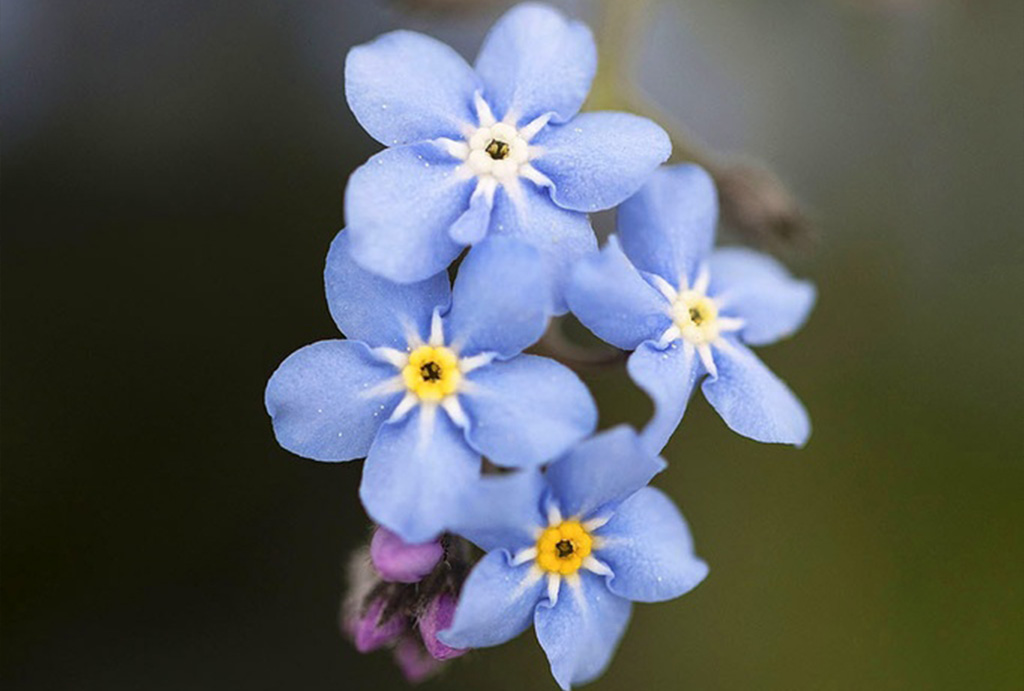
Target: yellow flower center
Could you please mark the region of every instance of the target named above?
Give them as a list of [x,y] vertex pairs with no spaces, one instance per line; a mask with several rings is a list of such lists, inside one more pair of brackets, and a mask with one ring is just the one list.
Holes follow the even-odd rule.
[[409,356],[408,362],[401,373],[408,389],[422,400],[431,401],[438,401],[456,392],[463,376],[458,365],[458,357],[449,349],[444,347],[422,346],[413,351]]
[[712,342],[719,336],[718,315],[718,308],[714,300],[699,292],[691,290],[680,292],[673,307],[673,319],[675,324],[684,338],[695,345],[699,345]]
[[570,575],[576,573],[581,567],[585,558],[591,554],[593,546],[593,539],[579,521],[569,520],[544,530],[537,542],[537,564],[545,571],[562,575]]

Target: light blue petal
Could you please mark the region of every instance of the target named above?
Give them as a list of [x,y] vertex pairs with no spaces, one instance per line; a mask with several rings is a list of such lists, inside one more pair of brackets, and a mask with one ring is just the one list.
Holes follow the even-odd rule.
[[445,323],[447,339],[464,356],[487,352],[495,353],[504,358],[512,357],[537,341],[545,331],[550,313],[552,296],[548,277],[536,249],[520,240],[504,237],[493,237],[473,248],[460,266],[453,292],[452,306]]
[[567,310],[564,294],[574,264],[581,258],[597,250],[597,241],[587,216],[581,213],[565,210],[553,203],[546,190],[539,189],[533,184],[523,182],[522,187],[522,203],[517,206],[509,197],[503,187],[497,191],[490,232],[495,235],[508,236],[524,240],[538,249],[544,266],[552,283],[554,314],[564,314]]
[[467,438],[472,446],[498,465],[510,467],[532,467],[553,460],[595,429],[597,418],[596,406],[586,386],[570,369],[550,359],[531,355],[521,355],[507,361],[496,361],[467,375],[471,387],[460,399],[470,420]]
[[513,8],[498,20],[485,39],[475,66],[484,84],[484,94],[499,120],[512,111],[518,123],[523,124],[550,112],[555,122],[567,121],[578,112],[588,94],[597,67],[597,54],[592,33],[583,23],[568,20],[560,13],[549,7],[534,3],[523,3]]
[[315,343],[297,351],[284,360],[269,380],[265,394],[266,409],[272,418],[274,431],[279,444],[286,449],[301,456],[321,461],[345,461],[363,457],[367,454],[381,424],[390,414],[399,399],[396,394],[374,395],[370,393],[378,385],[397,374],[394,368],[375,359],[365,345],[356,341],[331,340]]
[[541,500],[547,485],[540,471],[532,469],[508,474],[484,476],[471,490],[462,497],[454,511],[450,531],[466,538],[485,551],[506,549],[513,553],[534,544],[536,540],[535,529],[546,527],[546,522],[541,511]]
[[708,574],[708,566],[694,554],[693,540],[685,520],[671,500],[657,488],[645,487],[624,501],[618,508],[610,521],[596,532],[605,544],[594,555],[610,567],[614,575],[608,578],[608,587],[614,593],[631,601],[654,602],[676,598],[695,588]]
[[782,264],[768,255],[745,248],[723,248],[713,252],[709,262],[711,281],[708,292],[720,300],[723,314],[742,318],[745,324],[740,333],[742,342],[752,345],[765,345],[789,336],[799,329],[806,320],[815,302],[816,290],[810,282],[793,279]]
[[404,283],[421,281],[442,272],[462,249],[449,235],[450,228],[469,207],[469,200],[473,190],[473,182],[455,175],[455,161],[431,144],[417,144],[383,150],[353,173],[346,188],[345,210],[353,258],[366,269],[391,280]]
[[438,411],[432,426],[423,423],[423,406],[418,407],[401,421],[384,423],[368,454],[359,493],[368,514],[376,522],[383,525],[409,543],[422,543],[437,537],[453,520],[453,513],[459,501],[479,479],[480,456],[467,445],[462,433],[443,412]]
[[450,229],[450,236],[458,245],[474,245],[485,237],[489,226],[493,205],[493,197],[489,195],[475,192],[470,199],[469,209],[459,217]]
[[641,433],[641,438],[651,453],[660,453],[679,425],[695,386],[697,379],[704,370],[694,348],[678,339],[664,349],[660,349],[653,343],[642,343],[627,361],[627,370],[632,380],[653,400],[654,414]]
[[367,271],[354,262],[350,254],[351,236],[344,230],[337,235],[330,248],[325,265],[325,287],[330,312],[339,329],[349,338],[363,341],[374,347],[381,346],[403,349],[407,346],[409,333],[414,333],[424,339],[428,334],[434,308],[446,309],[450,299],[450,283],[446,272],[442,272],[424,281],[411,284],[397,284]]
[[718,200],[713,180],[704,169],[691,164],[665,167],[656,172],[639,193],[621,205],[618,210],[618,231],[624,252],[638,269],[660,276],[677,288],[680,284],[680,278],[684,277],[692,285],[701,262],[707,259],[713,243],[718,216]]
[[544,600],[536,609],[534,620],[538,639],[549,660],[553,676],[562,689],[569,690],[572,684],[582,684],[596,679],[607,667],[627,626],[631,612],[631,602],[608,591],[603,579],[581,570],[577,588],[564,579],[557,603],[552,607]]
[[476,123],[473,102],[475,93],[480,87],[479,80],[471,67],[450,47],[428,36],[408,31],[396,31],[380,36],[372,42],[350,49],[345,64],[345,90],[348,103],[358,121],[369,134],[388,147],[442,137],[462,139],[462,125]]
[[665,467],[664,461],[644,448],[637,434],[632,428],[622,425],[603,432],[579,444],[565,457],[552,464],[546,472],[548,482],[563,514],[584,519],[612,511],[622,501],[649,483],[651,479]]
[[538,601],[544,592],[546,579],[531,577],[532,563],[514,567],[510,565],[508,552],[500,549],[486,555],[476,564],[463,586],[451,626],[438,634],[438,638],[446,645],[456,648],[476,648],[498,645],[513,639],[529,627]]
[[532,161],[533,166],[553,181],[552,199],[563,208],[590,213],[617,206],[638,191],[660,164],[667,160],[671,152],[671,142],[666,132],[651,120],[631,114],[614,112],[583,113],[564,125],[548,127],[539,134],[534,143],[544,149],[544,153]]
[[644,280],[622,251],[617,239],[613,234],[602,252],[582,258],[577,264],[566,293],[566,300],[572,312],[587,328],[604,341],[626,350],[633,350],[643,341],[660,337],[673,323],[668,315],[669,304],[664,296]]
[[713,347],[718,377],[704,380],[702,388],[707,399],[731,429],[742,435],[761,442],[793,444],[801,447],[807,442],[811,429],[809,417],[805,408],[788,387],[763,364],[752,351],[735,341],[726,341]]

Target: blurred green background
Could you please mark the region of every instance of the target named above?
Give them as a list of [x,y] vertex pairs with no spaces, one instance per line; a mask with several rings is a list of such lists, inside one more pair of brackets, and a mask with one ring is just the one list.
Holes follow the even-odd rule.
[[[327,245],[342,224],[341,195],[348,174],[377,149],[343,104],[342,67],[346,49],[396,27],[436,34],[471,57],[503,3],[238,0],[221,2],[4,0],[0,22],[3,140],[2,343],[2,684],[4,689],[399,689],[405,686],[386,654],[359,656],[335,626],[345,555],[366,538],[367,524],[356,499],[359,464],[327,465],[300,460],[277,448],[261,402],[264,382],[279,361],[299,345],[336,335],[322,296],[320,273]],[[717,150],[766,160],[808,205],[822,240],[814,252],[786,256],[796,272],[818,281],[821,302],[800,336],[760,354],[805,400],[816,433],[804,451],[758,445],[731,434],[700,398],[666,452],[672,466],[658,481],[682,506],[712,572],[698,590],[671,604],[640,606],[614,663],[593,689],[1024,689],[1024,446],[1020,439],[1024,402],[1024,242],[1024,5],[1017,0],[664,0],[649,7],[648,30],[630,49],[632,68],[649,95]],[[555,689],[532,633],[511,644],[462,658],[427,689]],[[607,424],[645,421],[650,405],[618,369],[588,376]],[[592,2],[555,3],[592,20]]]

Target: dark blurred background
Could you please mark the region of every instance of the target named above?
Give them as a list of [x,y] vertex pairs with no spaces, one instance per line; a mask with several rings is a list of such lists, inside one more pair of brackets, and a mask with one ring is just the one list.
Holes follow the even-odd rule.
[[[2,215],[2,684],[4,689],[401,689],[405,684],[385,653],[361,657],[341,638],[335,623],[346,554],[367,537],[367,523],[356,498],[360,464],[328,465],[300,460],[277,448],[261,400],[266,377],[292,349],[336,334],[322,296],[321,269],[328,243],[342,224],[342,189],[349,173],[379,147],[359,128],[343,102],[342,69],[347,48],[397,26],[433,33],[471,57],[504,3],[239,0],[107,1],[4,0],[0,17],[3,142]],[[804,451],[755,444],[730,433],[699,397],[666,454],[672,466],[657,482],[679,501],[713,570],[707,582],[680,601],[640,608],[601,689],[1024,689],[1024,445],[1021,440],[1024,340],[1019,304],[1024,294],[1024,7],[1018,0],[666,0],[648,5],[647,29],[626,52],[642,88],[716,152],[748,155],[768,163],[807,205],[820,238],[816,249],[785,252],[791,266],[821,287],[817,312],[798,338],[760,352],[805,400],[816,433]],[[531,632],[510,645],[461,658],[428,689],[554,689]],[[602,424],[645,421],[650,405],[615,368],[587,378],[602,405]],[[595,21],[594,2],[555,3]]]

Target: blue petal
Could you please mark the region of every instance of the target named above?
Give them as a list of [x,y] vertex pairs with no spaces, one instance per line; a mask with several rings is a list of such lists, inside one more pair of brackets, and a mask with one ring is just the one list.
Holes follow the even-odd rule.
[[626,426],[618,426],[597,435],[579,444],[565,457],[551,465],[545,474],[563,515],[584,518],[592,517],[595,513],[602,515],[644,486],[665,467],[665,462],[645,449],[634,430]]
[[581,23],[569,20],[552,8],[533,3],[523,3],[510,10],[491,29],[482,47],[475,66],[484,84],[486,98],[499,120],[512,111],[518,123],[525,123],[550,112],[556,122],[565,122],[578,112],[588,94],[597,67],[597,51],[591,31]]
[[376,360],[365,345],[356,341],[333,340],[319,342],[300,349],[285,359],[269,380],[265,394],[266,409],[272,418],[275,435],[280,445],[290,451],[304,457],[322,461],[344,461],[366,456],[380,426],[397,403],[397,394],[368,395],[374,387],[397,375],[394,367]]
[[544,333],[551,310],[551,288],[537,249],[520,241],[506,237],[493,237],[473,248],[460,266],[453,292],[451,309],[445,324],[449,342],[459,350],[461,355],[471,355],[483,352],[493,352],[504,358],[512,357],[537,341]]
[[663,129],[648,119],[631,114],[612,112],[583,113],[563,126],[548,127],[538,135],[535,143],[544,149],[544,154],[532,161],[534,167],[546,175],[554,184],[551,197],[561,207],[583,212],[593,212],[617,206],[638,191],[662,162],[668,159],[671,152],[671,141]]
[[605,543],[594,555],[610,567],[614,575],[608,578],[608,587],[614,593],[631,601],[654,602],[676,598],[694,589],[708,574],[708,566],[694,554],[693,540],[685,520],[671,500],[663,492],[651,487],[645,487],[622,503],[608,523],[596,532]]
[[544,601],[537,607],[534,620],[538,639],[550,662],[553,676],[562,689],[569,690],[572,684],[584,684],[601,675],[608,665],[629,621],[631,610],[631,602],[610,592],[602,579],[588,572],[581,571],[577,586],[572,586],[570,579],[564,579],[557,603],[553,607]]
[[335,238],[328,253],[325,270],[325,287],[330,312],[339,329],[349,338],[363,341],[373,346],[387,346],[404,350],[411,332],[424,339],[429,332],[431,318],[435,308],[446,309],[450,299],[450,286],[447,272],[442,272],[422,282],[411,284],[397,284],[367,271],[355,263],[350,254],[351,239],[349,233],[343,230]]
[[714,183],[709,174],[697,165],[688,164],[659,169],[641,191],[618,208],[618,231],[624,251],[639,270],[659,276],[678,288],[682,277],[692,284],[695,279],[700,263],[708,257],[713,243],[718,215],[718,201]]
[[644,280],[622,251],[614,234],[601,252],[581,259],[574,269],[572,279],[566,292],[566,299],[572,312],[591,331],[603,340],[625,350],[633,350],[643,341],[660,337],[672,324],[668,314],[669,306],[665,297]]
[[471,445],[498,465],[512,467],[528,467],[543,464],[559,456],[594,430],[597,418],[596,406],[587,388],[571,370],[550,359],[529,355],[521,355],[508,361],[496,361],[467,375],[471,387],[460,399],[471,421],[467,436]]
[[653,400],[654,410],[652,418],[641,433],[641,437],[646,447],[653,453],[660,453],[680,423],[699,375],[704,371],[694,347],[678,339],[664,349],[660,349],[654,344],[649,342],[640,345],[627,361],[627,369],[631,379]]
[[519,472],[482,477],[472,490],[465,494],[454,511],[450,531],[469,540],[485,551],[504,549],[514,552],[532,545],[536,542],[536,529],[546,527],[545,518],[541,511],[541,500],[547,485],[541,472],[536,470],[527,470]]
[[709,293],[720,299],[723,313],[744,319],[745,324],[740,333],[743,342],[753,345],[765,345],[787,337],[799,329],[806,320],[815,302],[816,294],[814,285],[809,282],[793,279],[783,265],[768,255],[744,248],[722,248],[712,253],[709,264],[711,280]]
[[468,447],[461,431],[439,410],[432,424],[426,424],[422,405],[413,412],[398,422],[389,422],[383,425],[367,456],[360,488],[360,497],[370,517],[410,543],[426,542],[436,537],[453,521],[453,513],[460,499],[479,480],[480,456]]
[[456,648],[474,648],[498,645],[513,639],[529,627],[538,601],[544,593],[545,580],[531,573],[532,563],[514,567],[509,564],[509,554],[504,550],[495,550],[484,556],[474,567],[462,589],[451,627],[437,635],[444,644]]
[[762,363],[753,352],[738,342],[722,340],[714,346],[714,358],[717,370],[717,378],[707,378],[702,386],[706,398],[719,413],[730,428],[742,435],[761,442],[784,443],[803,446],[810,436],[810,421],[806,410],[790,389]]
[[597,241],[587,216],[581,213],[565,210],[553,203],[546,191],[539,189],[529,182],[521,185],[522,202],[517,206],[502,187],[497,191],[490,232],[524,240],[539,250],[545,268],[552,283],[555,315],[567,312],[564,294],[573,266],[579,259],[596,250]]
[[444,270],[462,249],[449,235],[450,228],[468,209],[474,183],[455,174],[455,161],[431,144],[418,144],[383,150],[352,174],[346,190],[345,208],[353,258],[367,270],[397,282],[408,283],[424,280]]
[[490,220],[493,207],[493,196],[480,192],[479,186],[470,199],[469,209],[459,217],[450,229],[450,237],[459,245],[470,245],[475,244],[484,238],[490,224]]
[[372,42],[350,49],[345,64],[345,88],[347,101],[358,121],[369,134],[387,147],[442,137],[462,139],[462,126],[476,122],[473,105],[474,94],[480,87],[479,80],[470,66],[450,47],[428,36],[408,31],[395,31],[381,36]]

